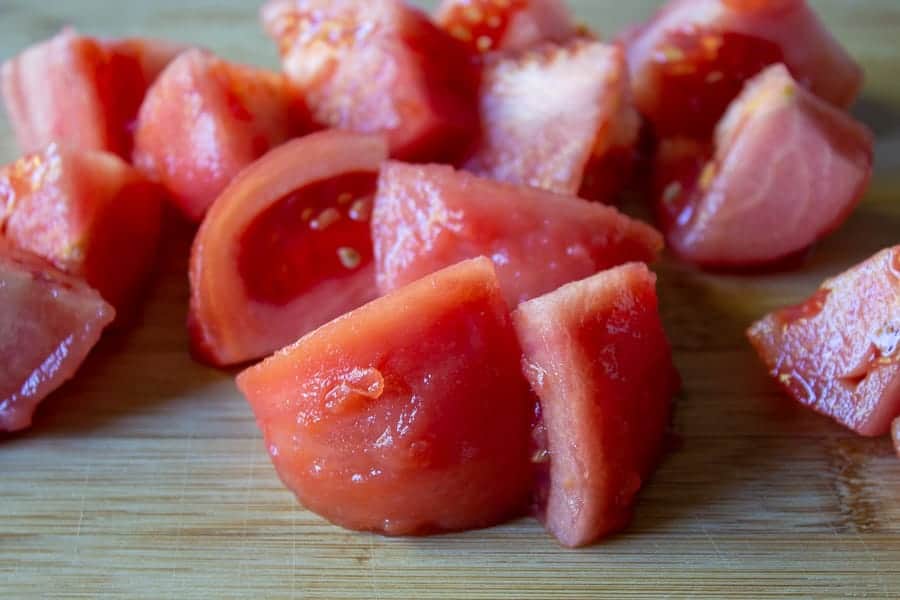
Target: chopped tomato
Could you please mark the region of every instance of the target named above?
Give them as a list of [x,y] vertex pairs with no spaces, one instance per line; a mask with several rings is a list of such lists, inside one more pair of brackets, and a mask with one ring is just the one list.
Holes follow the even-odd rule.
[[160,234],[162,197],[160,190],[124,161],[112,154],[71,149],[52,144],[42,152],[26,156],[0,170],[0,232],[11,242],[50,261],[58,268],[77,277],[83,278],[122,313],[127,313],[154,264]]
[[519,514],[527,507],[531,471],[528,454],[528,422],[532,401],[519,366],[520,352],[494,269],[485,258],[448,268],[358,309],[326,325],[238,377],[238,385],[252,406],[278,474],[305,507],[344,527],[393,535],[408,535],[486,527]]
[[16,249],[0,237],[0,359],[0,432],[18,431],[30,427],[36,407],[51,393],[72,377],[99,339],[104,328],[113,320],[116,311],[82,281],[61,272],[37,257]]
[[631,30],[622,41],[628,45],[628,58],[637,105],[661,137],[684,136],[708,138],[730,103],[742,90],[744,83],[770,65],[784,63],[802,84],[827,101],[844,109],[854,101],[862,85],[862,71],[826,29],[806,0],[671,0],[651,21],[640,28]]
[[565,0],[443,0],[436,14],[436,21],[441,28],[457,39],[471,47],[473,51],[482,53],[495,50],[512,51],[522,50],[543,42],[564,42],[578,34],[579,30]]
[[892,420],[900,414],[900,246],[883,251],[842,275],[828,281],[805,303],[777,311],[755,324],[748,333],[750,340],[774,377],[795,400],[865,436],[880,436],[889,433]]
[[192,50],[184,53],[167,68],[150,90],[140,112],[135,139],[135,165],[153,179],[165,186],[175,203],[189,220],[200,221],[212,203],[241,170],[271,149],[309,129],[305,106],[282,75],[226,62],[205,51]]
[[305,94],[315,119],[326,126],[388,136],[392,156],[407,160],[423,161],[456,159],[477,131],[477,72],[467,48],[429,22],[427,15],[399,0],[269,0],[262,10],[263,23],[269,34],[279,42],[285,73]]
[[795,82],[784,67],[777,64],[755,77],[731,107],[717,129],[712,158],[699,171],[699,176],[687,184],[684,177],[703,156],[702,148],[692,157],[689,143],[685,154],[667,152],[662,156],[675,162],[659,166],[660,174],[673,173],[675,178],[665,183],[660,200],[669,246],[682,258],[705,267],[738,268],[768,265],[800,253],[841,225],[864,195],[872,172],[873,134],[847,114],[822,101]]
[[538,445],[532,459],[545,475],[537,477],[544,485],[537,490],[538,514],[550,532],[565,546],[584,546],[625,527],[630,519],[635,498],[660,459],[669,422],[672,398],[679,386],[679,378],[672,363],[671,353],[659,314],[654,275],[644,265],[632,264],[605,272],[521,305],[513,318],[524,351],[523,368],[540,400]]
[[564,284],[629,261],[653,261],[662,248],[662,237],[651,227],[627,217],[610,207],[536,189],[495,182],[439,165],[423,166],[389,163],[382,168],[374,209],[372,227],[379,285],[382,292],[390,291],[458,261],[483,255],[492,258],[496,264],[506,298],[511,306],[553,290]]
[[191,261],[191,300],[190,323],[194,351],[198,358],[218,366],[238,364],[265,356],[334,318],[377,297],[369,222],[377,172],[387,153],[383,138],[333,130],[311,134],[275,149],[242,172],[212,206],[195,239]]
[[480,107],[484,133],[465,163],[465,169],[485,177],[603,201],[612,201],[629,180],[642,121],[631,103],[624,55],[620,48],[586,40],[578,40],[566,46],[545,45],[516,56],[497,56],[488,61],[482,82]]
[[163,67],[182,50],[181,46],[162,41],[145,39],[125,39],[106,42],[83,36],[68,28],[50,40],[32,47],[4,63],[0,77],[5,103],[21,150],[26,153],[39,151],[52,142],[59,142],[79,149],[109,151],[129,160],[131,153],[134,122],[146,91]]

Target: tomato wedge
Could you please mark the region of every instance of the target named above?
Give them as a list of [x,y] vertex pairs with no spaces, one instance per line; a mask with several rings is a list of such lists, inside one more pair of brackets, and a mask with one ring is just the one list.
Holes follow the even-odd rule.
[[140,291],[155,262],[161,227],[162,192],[124,161],[113,154],[72,149],[52,144],[42,152],[28,155],[0,170],[0,232],[11,242],[50,261],[58,268],[75,276],[83,278],[122,314],[130,313]]
[[387,292],[464,259],[485,256],[492,258],[496,264],[506,298],[511,306],[551,291],[564,284],[626,262],[654,260],[662,249],[662,237],[652,227],[621,214],[614,208],[537,189],[500,183],[440,165],[422,166],[391,162],[382,167],[372,222],[378,281],[381,291]]
[[704,139],[711,136],[716,124],[747,81],[770,65],[784,62],[796,79],[818,96],[840,108],[846,108],[853,103],[862,86],[862,70],[827,30],[806,0],[670,0],[651,21],[625,36],[635,97],[639,109],[649,120],[660,137],[686,136]]
[[578,34],[579,30],[565,0],[510,0],[506,1],[488,0],[443,0],[436,14],[436,21],[441,28],[476,52],[523,50],[543,42],[564,42]]
[[306,507],[341,526],[393,535],[410,535],[485,527],[525,512],[532,472],[528,454],[528,424],[532,400],[519,366],[521,354],[492,264],[484,258],[453,266],[364,306],[328,324],[238,377],[238,384],[254,410],[274,464],[282,480]]
[[540,400],[541,436],[547,445],[538,447],[533,458],[545,475],[539,479],[537,510],[549,531],[565,546],[585,546],[624,527],[630,519],[635,497],[656,466],[662,451],[670,417],[672,399],[680,384],[658,310],[655,276],[642,264],[629,264],[602,273],[521,305],[513,318],[524,352],[524,370]]
[[102,299],[99,294],[80,280],[64,274],[37,257],[16,249],[0,237],[0,360],[0,432],[14,432],[30,427],[35,409],[45,398],[73,376],[100,337],[103,330],[114,318],[115,310]]
[[900,415],[900,246],[881,252],[845,273],[828,281],[805,303],[777,311],[754,325],[749,331],[749,339],[774,377],[795,400],[865,436],[881,436],[890,432],[891,421]]
[[316,120],[326,126],[366,133],[387,135],[392,155],[403,160],[452,162],[467,147],[478,128],[476,100],[478,74],[467,48],[431,23],[427,15],[399,0],[269,0],[261,11],[265,30],[279,43],[284,69],[288,76],[304,93]]
[[38,152],[53,141],[83,149],[113,152],[128,160],[131,155],[134,122],[147,90],[164,66],[183,50],[182,46],[163,41],[138,38],[107,41],[81,36],[73,29],[67,28],[53,38],[30,48],[4,63],[0,77],[5,104],[21,150],[25,153]]
[[543,45],[516,56],[501,55],[488,59],[481,87],[480,106],[483,134],[463,166],[468,171],[497,180],[547,189],[562,194],[577,195],[594,200],[612,202],[631,177],[642,120],[632,104],[624,55],[620,48],[587,40],[578,40],[566,46]]
[[676,165],[661,164],[659,174],[673,173],[676,177],[664,185],[659,207],[670,248],[683,259],[709,268],[751,268],[772,264],[801,253],[841,225],[863,197],[872,173],[874,139],[868,130],[845,113],[822,101],[794,81],[784,66],[774,65],[753,79],[731,107],[717,129],[713,156],[687,185],[683,174],[694,172],[702,158],[703,146],[684,145],[681,152],[663,154]]
[[216,201],[199,230],[194,243],[190,266],[191,292],[190,328],[196,357],[218,367],[238,364],[268,355],[319,326],[377,296],[369,222],[378,169],[388,154],[382,137],[330,130],[299,138],[272,151],[243,171]]
[[150,90],[140,112],[135,137],[135,165],[151,178],[165,186],[175,204],[189,220],[199,222],[210,206],[235,176],[245,167],[274,147],[309,130],[308,116],[302,100],[281,75],[224,61],[206,51],[191,50],[184,53],[167,68]]

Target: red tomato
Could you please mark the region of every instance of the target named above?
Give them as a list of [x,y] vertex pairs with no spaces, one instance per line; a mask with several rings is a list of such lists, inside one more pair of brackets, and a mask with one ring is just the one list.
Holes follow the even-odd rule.
[[379,286],[382,292],[390,291],[458,261],[483,255],[492,258],[496,264],[506,298],[511,306],[553,290],[561,285],[629,261],[653,261],[662,248],[662,238],[652,227],[626,217],[611,207],[531,188],[510,185],[484,179],[443,166],[416,166],[389,162],[383,167],[378,186],[372,225]]
[[563,42],[578,34],[578,29],[565,0],[509,0],[505,1],[489,0],[443,0],[436,14],[436,21],[441,28],[477,52],[500,50],[518,51],[546,41]]
[[654,469],[661,454],[670,416],[672,398],[680,384],[659,314],[654,275],[644,265],[632,264],[605,272],[521,305],[513,318],[525,355],[522,365],[540,401],[539,444],[542,437],[546,445],[538,447],[533,459],[544,472],[538,491],[538,513],[548,529],[564,546],[583,546],[624,527],[630,519],[635,497]]
[[528,449],[528,418],[532,401],[519,366],[520,352],[493,267],[485,258],[451,267],[377,300],[325,326],[238,377],[238,384],[253,408],[279,476],[307,508],[344,527],[393,535],[422,534],[489,526],[516,515],[526,507],[531,477]]
[[153,179],[163,184],[186,217],[193,221],[200,221],[210,206],[235,176],[245,167],[274,147],[308,130],[307,113],[302,101],[281,75],[226,62],[205,51],[192,50],[182,54],[163,73],[150,90],[140,112],[135,138],[135,165]]
[[5,62],[0,76],[5,103],[20,147],[25,153],[38,151],[54,141],[82,149],[109,151],[127,159],[131,156],[134,121],[147,90],[165,64],[172,60],[183,47],[161,41],[144,39],[129,39],[106,42],[78,35],[74,30],[67,28],[50,40],[26,50],[18,56]]
[[483,176],[507,182],[538,187],[569,195],[583,194],[591,199],[612,201],[628,181],[642,122],[631,102],[624,56],[620,48],[586,40],[578,40],[566,46],[545,45],[516,56],[496,56],[489,60],[482,81],[480,107],[484,133],[465,163],[465,169]]
[[884,251],[853,269],[823,284],[822,288],[805,303],[775,312],[754,325],[748,333],[751,342],[773,375],[789,394],[798,401],[863,435],[880,436],[889,433],[892,420],[900,414],[900,274],[900,246]]
[[862,71],[827,30],[805,0],[671,0],[649,23],[629,33],[622,41],[628,45],[628,58],[637,105],[661,137],[682,136],[708,138],[731,101],[741,92],[744,83],[771,64],[785,63],[795,77],[817,95],[841,108],[847,108],[854,100],[862,86]]
[[425,14],[399,0],[269,0],[262,10],[263,26],[280,45],[285,72],[304,92],[316,120],[328,126],[365,133],[387,134],[392,156],[407,160],[427,161],[455,159],[477,132],[477,73],[466,47],[433,25]]
[[716,133],[714,154],[688,186],[677,173],[689,172],[702,156],[702,147],[696,158],[687,153],[687,172],[684,157],[676,157],[675,168],[663,163],[660,173],[675,173],[676,177],[663,188],[660,211],[666,221],[669,246],[684,259],[705,267],[741,268],[768,265],[803,251],[841,225],[860,201],[872,176],[873,136],[864,126],[799,86],[781,65],[771,67],[752,80],[722,120]]
[[376,297],[369,221],[378,168],[388,153],[382,138],[333,130],[312,134],[281,146],[244,170],[214,204],[195,239],[191,261],[191,300],[190,323],[194,353],[203,360],[222,367],[264,357],[328,321]]
[[58,268],[75,276],[83,278],[122,313],[133,303],[155,261],[161,226],[161,194],[159,189],[145,180],[138,172],[116,156],[108,153],[68,149],[52,144],[42,152],[29,155],[0,170],[0,232],[11,242],[50,261]]
[[0,432],[18,431],[30,427],[33,413],[42,400],[73,376],[100,337],[103,330],[114,318],[115,312],[97,293],[83,282],[57,270],[37,257],[15,249],[0,237],[0,360]]

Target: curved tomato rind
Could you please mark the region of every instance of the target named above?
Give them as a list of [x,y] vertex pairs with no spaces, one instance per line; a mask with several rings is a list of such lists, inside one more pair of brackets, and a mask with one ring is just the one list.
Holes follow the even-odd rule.
[[672,399],[679,386],[679,377],[673,365],[670,348],[659,316],[655,276],[642,264],[629,264],[593,276],[521,305],[512,316],[524,351],[523,369],[540,401],[538,446],[532,460],[546,471],[543,489],[537,489],[537,511],[549,531],[566,547],[585,546],[628,525],[635,497],[656,466],[663,448],[670,417]]
[[[295,341],[304,334],[377,296],[373,264],[348,263],[345,273],[330,279],[312,282],[291,301],[283,297],[266,300],[259,297],[260,290],[249,289],[240,269],[246,232],[269,210],[306,186],[346,174],[376,173],[388,154],[383,138],[331,130],[316,133],[289,142],[272,151],[245,169],[217,199],[201,226],[194,243],[190,266],[191,298],[189,325],[194,353],[200,360],[219,366],[238,364],[265,356]],[[283,230],[282,235],[306,236],[319,235],[312,221],[318,218],[310,212],[310,222],[295,231]],[[272,265],[295,264],[284,256],[269,256]],[[344,218],[328,210],[329,220],[322,222],[322,235],[328,234],[327,226],[333,218]],[[355,241],[359,248],[371,247],[371,238],[367,235]],[[299,266],[295,276],[301,278],[305,275]],[[360,256],[372,251],[362,249]],[[272,268],[262,263],[259,268]]]
[[528,449],[529,412],[533,401],[519,367],[520,352],[492,264],[483,258],[453,266],[362,307],[326,325],[238,377],[238,385],[254,410],[277,472],[305,507],[344,527],[393,535],[412,535],[486,527],[521,513],[526,508],[531,477]]
[[30,427],[36,407],[51,393],[72,377],[99,339],[104,328],[114,320],[115,310],[102,299],[98,293],[81,281],[57,270],[43,260],[15,248],[0,237],[0,332],[0,406],[0,432],[18,431]]
[[865,436],[882,436],[890,431],[892,421],[900,412],[900,246],[886,250],[839,276],[824,283],[821,289],[803,304],[774,312],[755,324],[748,332],[749,339],[775,379],[795,400]]

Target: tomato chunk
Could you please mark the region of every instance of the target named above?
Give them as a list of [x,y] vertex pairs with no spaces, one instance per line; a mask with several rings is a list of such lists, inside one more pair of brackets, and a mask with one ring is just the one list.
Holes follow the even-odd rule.
[[58,268],[77,277],[83,278],[122,313],[128,312],[154,264],[160,235],[162,196],[159,189],[121,159],[109,153],[81,151],[52,144],[42,152],[28,155],[0,170],[0,231],[10,242],[51,262]]
[[167,68],[150,90],[140,112],[135,137],[135,165],[152,179],[161,183],[169,192],[175,204],[188,219],[199,222],[217,197],[241,170],[274,147],[309,130],[308,116],[302,100],[281,75],[224,61],[206,51],[192,50],[184,53]]
[[586,40],[580,40],[565,46],[544,45],[517,56],[500,56],[488,61],[482,83],[480,107],[484,133],[463,167],[474,173],[495,179],[603,201],[612,201],[630,179],[641,122],[631,100],[624,56],[620,48]]
[[82,36],[69,27],[53,38],[30,48],[4,63],[0,77],[5,104],[21,150],[26,153],[37,152],[53,141],[83,149],[111,152],[130,160],[134,122],[147,89],[165,65],[184,48],[168,42],[140,38],[106,41]]
[[323,125],[357,132],[387,135],[392,156],[406,160],[429,161],[449,161],[457,158],[477,131],[477,71],[466,47],[433,25],[425,14],[400,0],[269,0],[262,10],[263,23],[269,34],[279,43],[284,69],[290,79],[304,92],[315,119]]
[[578,34],[579,30],[565,0],[510,0],[506,1],[488,0],[443,0],[436,14],[436,21],[441,28],[477,52],[522,50],[543,42],[564,42]]
[[652,20],[637,30],[632,30],[624,40],[628,47],[628,58],[637,105],[661,137],[684,136],[708,138],[730,103],[741,91],[745,82],[770,65],[784,63],[798,80],[818,96],[840,108],[848,108],[861,89],[863,76],[860,68],[826,29],[806,0],[671,0]]
[[493,267],[485,258],[451,267],[375,301],[323,327],[238,377],[238,384],[252,406],[279,475],[304,506],[343,527],[395,535],[422,534],[490,526],[518,514],[526,507],[531,477],[528,449],[528,428],[531,399],[519,366],[520,352]]
[[670,417],[672,397],[679,387],[679,378],[672,363],[670,348],[659,316],[654,276],[644,265],[630,264],[605,272],[521,305],[513,318],[525,355],[524,370],[540,400],[541,435],[546,445],[538,447],[532,458],[545,473],[538,491],[538,513],[550,532],[565,546],[584,546],[627,525],[636,495],[651,474],[661,454]]
[[506,298],[511,306],[553,290],[561,285],[629,261],[653,261],[662,248],[662,238],[652,227],[626,217],[613,208],[532,188],[511,185],[480,178],[445,166],[417,166],[389,162],[383,167],[379,181],[372,224],[378,282],[382,292],[390,291],[458,261],[483,255],[492,258],[496,264]]
[[900,246],[883,251],[845,273],[824,283],[820,290],[803,304],[777,311],[754,325],[749,331],[749,338],[773,376],[795,400],[866,436],[881,436],[889,433],[892,420],[900,414]]
[[[664,185],[660,203],[669,245],[681,258],[705,267],[738,268],[768,265],[802,252],[840,226],[863,197],[872,173],[874,137],[864,126],[799,86],[782,65],[773,66],[754,78],[730,108],[717,130],[713,155],[689,185],[676,172],[684,172],[685,156],[675,156],[676,168],[662,163],[660,173],[676,173],[676,178]],[[702,148],[695,158],[687,152],[687,164],[702,158]]]
[[189,323],[196,357],[218,366],[238,364],[265,356],[334,318],[377,297],[369,222],[378,169],[388,154],[383,138],[333,130],[316,133],[290,142],[270,152],[241,173],[214,204],[195,238],[191,261],[191,306]]
[[30,427],[34,411],[45,398],[73,376],[100,337],[103,330],[114,318],[115,312],[96,292],[80,280],[64,274],[37,257],[16,249],[0,237],[0,360],[0,433],[17,431]]

